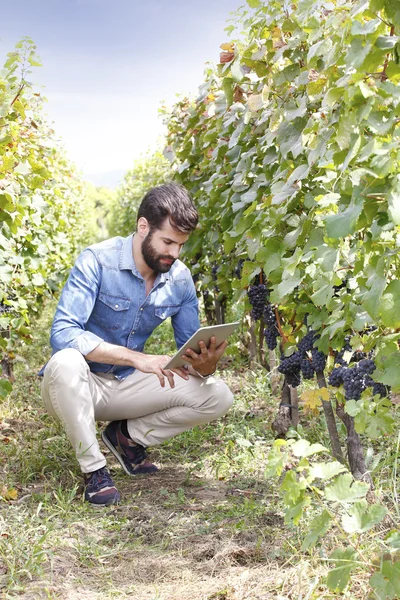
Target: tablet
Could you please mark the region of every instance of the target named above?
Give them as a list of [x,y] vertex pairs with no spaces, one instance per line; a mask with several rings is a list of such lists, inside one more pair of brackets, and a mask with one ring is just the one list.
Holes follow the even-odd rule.
[[179,350],[172,358],[164,368],[165,369],[170,369],[184,366],[185,365],[190,365],[181,358],[189,348],[198,353],[200,352],[199,341],[204,341],[204,342],[208,348],[211,337],[215,336],[216,340],[216,345],[217,347],[231,335],[236,330],[240,323],[241,322],[234,322],[225,324],[218,325],[199,328],[193,335]]

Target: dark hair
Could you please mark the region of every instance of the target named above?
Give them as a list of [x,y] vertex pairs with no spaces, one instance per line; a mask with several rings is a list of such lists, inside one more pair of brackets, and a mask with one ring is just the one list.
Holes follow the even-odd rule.
[[182,185],[175,183],[166,183],[153,188],[148,191],[144,197],[138,209],[137,220],[141,217],[146,218],[150,226],[151,230],[160,229],[166,218],[169,218],[171,226],[175,229],[184,233],[189,233],[195,229],[198,222],[198,214],[191,197],[187,190]]

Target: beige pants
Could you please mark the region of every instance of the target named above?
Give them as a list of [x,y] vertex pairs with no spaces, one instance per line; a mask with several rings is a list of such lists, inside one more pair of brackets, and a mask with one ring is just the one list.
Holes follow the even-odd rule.
[[196,425],[206,423],[222,416],[229,410],[233,400],[233,396],[226,384],[214,377],[205,380],[192,376],[186,381],[175,374],[175,388],[171,389],[166,379],[165,388],[161,387],[157,376],[136,371],[121,382],[112,375],[92,373],[82,354],[75,349],[64,349],[53,355],[46,367],[42,384],[42,398],[49,413],[60,420],[75,451],[82,472],[89,473],[106,465],[106,460],[100,450],[96,434],[96,420],[109,421],[127,419],[128,430],[132,439],[146,447],[158,444]]

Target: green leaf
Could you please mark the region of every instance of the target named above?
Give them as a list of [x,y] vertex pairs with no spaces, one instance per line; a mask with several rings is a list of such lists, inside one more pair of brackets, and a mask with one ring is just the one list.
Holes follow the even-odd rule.
[[350,400],[346,402],[345,407],[345,412],[351,416],[353,417],[359,414],[362,410],[359,405],[357,401],[353,400]]
[[222,82],[222,87],[226,97],[228,106],[229,106],[233,103],[234,89],[234,85],[233,80],[229,77],[225,77]]
[[309,526],[309,531],[302,544],[301,549],[304,550],[314,547],[319,538],[323,536],[328,530],[331,523],[331,517],[328,511],[325,508],[321,515],[315,517]]
[[326,463],[319,463],[315,464],[310,468],[309,473],[312,480],[317,478],[327,480],[347,470],[345,466],[337,461],[333,461]]
[[330,590],[338,592],[343,592],[349,581],[351,571],[357,566],[358,566],[356,561],[357,555],[356,551],[353,548],[349,547],[344,550],[340,549],[335,550],[331,555],[330,558],[335,564],[335,568],[330,570],[327,577],[327,585]]
[[394,531],[393,531],[385,538],[385,542],[391,547],[396,549],[400,549],[400,532]]
[[4,399],[12,390],[12,386],[9,380],[5,379],[0,379],[0,398]]
[[397,36],[378,36],[377,41],[376,39],[375,45],[379,48],[383,50],[391,50],[395,46],[397,42],[400,38]]
[[238,83],[242,80],[244,75],[241,66],[240,61],[241,60],[237,59],[231,64],[231,70],[230,68],[231,75],[233,79],[236,83]]
[[325,495],[327,500],[339,502],[354,502],[362,498],[364,498],[369,489],[369,485],[363,482],[355,481],[351,474],[347,473],[338,477],[332,485],[328,486],[325,490]]
[[352,234],[356,229],[357,221],[363,209],[363,201],[362,197],[359,197],[351,202],[349,206],[345,210],[334,215],[328,215],[326,218],[326,228],[328,237],[333,238],[341,238]]
[[303,514],[304,510],[310,504],[310,500],[307,496],[305,499],[301,501],[297,504],[287,509],[285,513],[284,521],[287,525],[293,521],[293,525],[298,525]]
[[271,301],[278,303],[282,300],[288,295],[301,283],[302,279],[298,270],[296,270],[295,274],[291,277],[284,279],[278,286],[276,291],[271,294]]
[[302,133],[307,121],[301,118],[296,118],[294,121],[287,123],[285,121],[280,124],[276,137],[277,141],[280,145],[280,151],[285,158],[290,151],[295,159],[303,150],[302,141]]
[[302,439],[297,441],[293,444],[291,448],[293,453],[296,457],[302,457],[302,458],[311,456],[317,453],[323,452],[327,452],[327,449],[319,443],[311,444],[306,439]]
[[381,22],[380,19],[375,19],[367,21],[366,22],[354,21],[352,25],[351,32],[354,35],[368,35],[375,32]]
[[377,504],[369,505],[365,499],[354,503],[347,513],[342,516],[342,523],[343,527],[347,533],[362,533],[370,529],[382,521],[385,516],[387,511],[384,506]]
[[258,8],[260,5],[260,0],[246,0],[248,5],[251,7],[249,8]]
[[39,287],[44,285],[45,283],[45,281],[43,277],[40,273],[35,273],[32,278],[32,281],[33,285]]
[[400,596],[400,562],[392,562],[387,560],[382,562],[380,571],[372,575],[369,582],[372,589],[380,600],[397,600]]
[[383,383],[392,387],[394,392],[400,389],[400,351],[396,351],[383,359],[382,362],[382,366],[374,372],[374,379],[379,382]]
[[388,200],[389,214],[392,220],[395,225],[400,225],[400,177],[398,177],[397,182],[394,188],[389,192],[388,196]]
[[386,278],[383,274],[383,270],[379,264],[377,265],[376,272],[369,278],[368,283],[369,289],[363,302],[363,306],[372,318],[377,318],[381,309],[381,299],[382,295],[387,283]]
[[389,283],[382,296],[380,304],[380,313],[383,323],[388,327],[396,329],[400,327],[400,280],[394,280]]

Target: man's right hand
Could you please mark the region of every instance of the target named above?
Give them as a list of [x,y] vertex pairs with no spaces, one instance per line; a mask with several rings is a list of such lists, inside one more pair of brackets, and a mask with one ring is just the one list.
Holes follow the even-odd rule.
[[124,347],[113,345],[103,341],[91,352],[85,356],[87,359],[93,361],[107,364],[124,365],[133,367],[138,370],[145,373],[154,373],[159,379],[161,387],[165,387],[165,379],[166,377],[172,389],[175,387],[174,380],[174,373],[186,380],[190,379],[186,368],[178,368],[171,370],[163,369],[169,361],[171,357],[166,355],[150,355],[134,351]]

